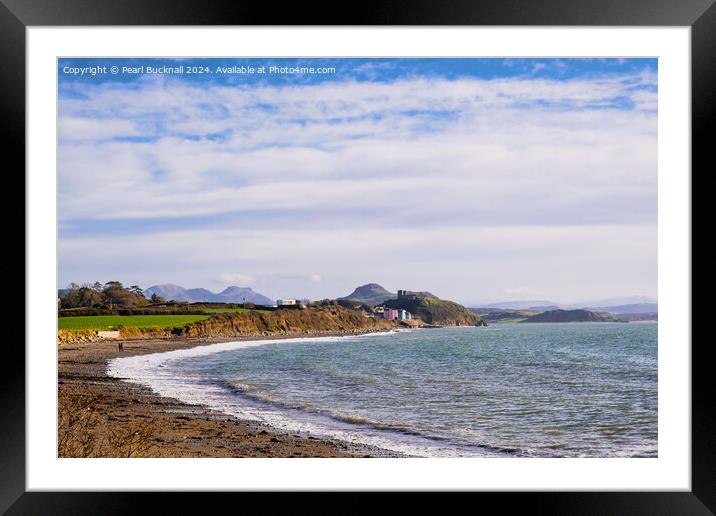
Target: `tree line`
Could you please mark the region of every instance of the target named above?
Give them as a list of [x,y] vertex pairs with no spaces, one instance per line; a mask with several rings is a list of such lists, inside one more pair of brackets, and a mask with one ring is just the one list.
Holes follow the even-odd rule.
[[81,285],[70,283],[64,293],[59,296],[59,308],[63,309],[70,308],[92,308],[117,309],[140,308],[155,304],[161,304],[167,301],[160,296],[153,294],[150,299],[146,298],[142,289],[136,285],[125,287],[120,281],[110,281],[104,284],[97,282],[93,284],[86,283]]

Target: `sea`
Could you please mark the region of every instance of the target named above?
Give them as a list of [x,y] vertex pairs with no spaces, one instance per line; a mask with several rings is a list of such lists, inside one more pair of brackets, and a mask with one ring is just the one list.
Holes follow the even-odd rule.
[[490,326],[404,330],[343,337],[317,337],[220,343],[183,350],[113,359],[109,365],[109,374],[147,386],[160,395],[203,406],[231,416],[266,423],[282,431],[377,447],[408,456],[430,457],[658,457],[657,408],[657,323],[516,323]]

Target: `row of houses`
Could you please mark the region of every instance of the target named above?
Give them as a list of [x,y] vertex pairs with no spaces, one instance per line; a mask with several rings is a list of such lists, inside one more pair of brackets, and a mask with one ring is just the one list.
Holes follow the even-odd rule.
[[399,309],[385,308],[383,311],[383,318],[387,320],[411,320],[413,317],[411,313],[404,309]]
[[[412,320],[413,316],[410,312],[404,309],[394,309],[380,306],[373,309],[373,314],[367,312],[363,315],[370,316],[381,316],[387,320]],[[289,298],[284,298],[282,299],[277,299],[276,302],[275,307],[289,306],[297,306],[303,308],[308,304],[308,300],[300,300]]]

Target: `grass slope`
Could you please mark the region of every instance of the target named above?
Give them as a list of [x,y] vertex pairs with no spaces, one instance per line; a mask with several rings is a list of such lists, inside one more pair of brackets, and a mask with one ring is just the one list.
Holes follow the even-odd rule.
[[211,316],[207,315],[132,315],[128,316],[116,315],[85,316],[69,317],[62,317],[58,319],[58,330],[78,330],[82,329],[103,330],[116,330],[119,326],[139,328],[168,328],[181,327],[187,324],[207,319]]

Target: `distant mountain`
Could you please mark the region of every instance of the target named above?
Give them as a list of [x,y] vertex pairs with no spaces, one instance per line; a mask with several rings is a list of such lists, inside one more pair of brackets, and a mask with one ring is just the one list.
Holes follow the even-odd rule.
[[[187,297],[187,300],[198,300],[207,301],[212,298],[215,294],[207,289],[201,288],[195,288],[193,289],[186,289],[185,293]],[[182,287],[177,287],[180,289]]]
[[587,307],[588,310],[598,312],[606,312],[614,314],[633,314],[656,313],[658,312],[658,303],[638,303],[636,304],[630,304],[611,306]]
[[525,300],[521,301],[502,302],[483,304],[478,308],[499,308],[521,310],[532,309],[532,307],[560,307],[561,305],[552,301],[546,300]]
[[608,314],[598,313],[582,309],[568,310],[560,310],[545,311],[531,316],[519,322],[529,323],[532,322],[536,323],[549,322],[616,322],[618,320]]
[[[160,285],[156,285],[144,290],[145,297],[150,298],[154,293],[164,298],[168,301],[174,300],[175,301],[192,301],[192,296],[188,290],[180,286],[172,284],[164,284]],[[204,299],[196,299],[199,300],[206,300]]]
[[555,310],[560,309],[560,305],[550,305],[546,306],[535,306],[529,307],[525,310],[537,311],[541,312]]
[[488,308],[470,308],[470,310],[480,316],[482,320],[488,323],[511,323],[520,322],[528,317],[538,314],[541,311],[529,310],[506,309]]
[[596,307],[610,307],[631,304],[652,303],[656,304],[658,301],[654,298],[643,296],[623,296],[625,297],[620,297],[592,300],[585,301],[562,306],[573,308]]
[[544,300],[527,300],[489,303],[477,305],[473,305],[480,309],[491,308],[521,310],[550,311],[561,309],[583,309],[596,312],[623,313],[648,313],[657,311],[657,302],[655,299],[643,296],[631,296],[596,300],[577,303],[560,303]]
[[155,293],[169,301],[208,302],[241,303],[248,302],[260,305],[270,305],[274,302],[269,298],[246,287],[232,286],[228,287],[218,294],[203,288],[186,289],[180,286],[172,284],[165,284],[151,286],[143,292],[148,299]]
[[375,283],[370,283],[358,287],[350,294],[344,297],[338,298],[340,300],[347,300],[358,301],[373,306],[383,303],[388,300],[393,299],[397,299],[397,294],[390,292],[380,285]]
[[241,303],[244,299],[248,302],[263,305],[269,305],[274,304],[272,300],[265,296],[252,290],[251,288],[245,287],[229,286],[220,293],[215,295],[218,301],[232,303]]

